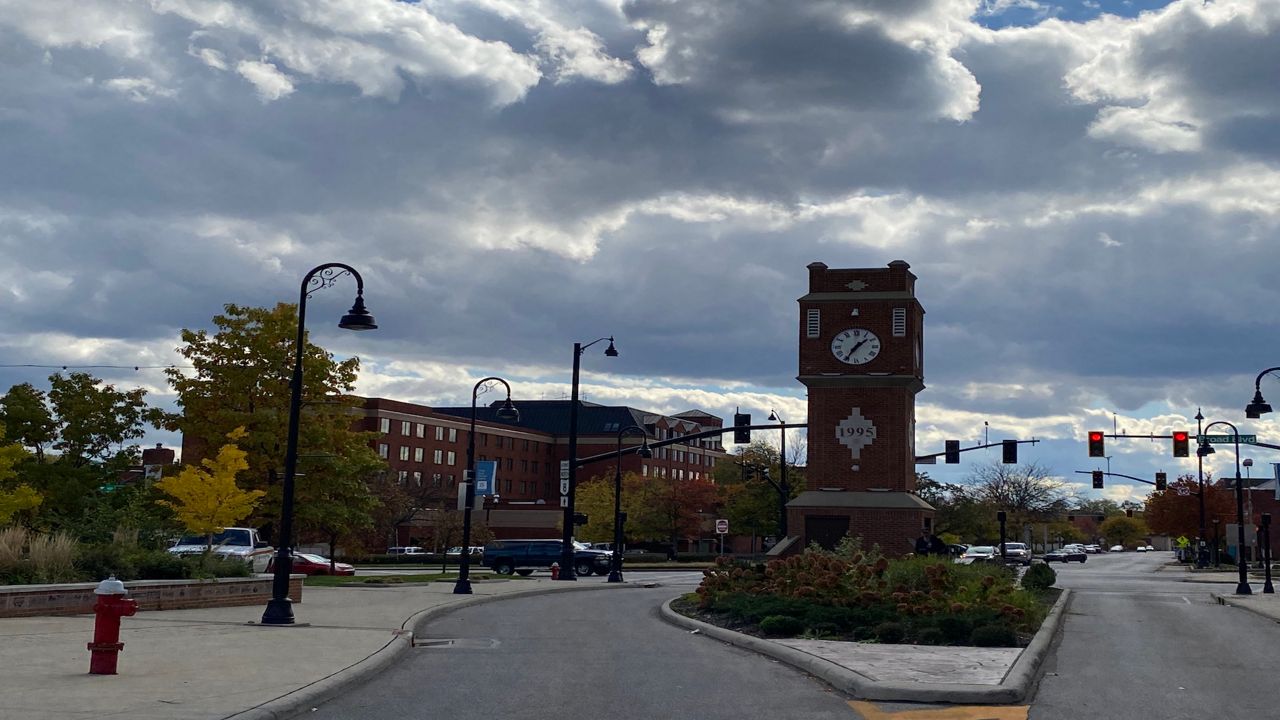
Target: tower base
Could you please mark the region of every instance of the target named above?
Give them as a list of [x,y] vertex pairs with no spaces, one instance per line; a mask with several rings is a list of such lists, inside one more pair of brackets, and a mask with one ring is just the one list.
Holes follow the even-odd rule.
[[934,508],[916,495],[906,492],[876,491],[805,491],[787,504],[788,524],[797,540],[789,545],[785,554],[800,552],[813,543],[831,550],[847,535],[862,538],[863,547],[877,546],[885,556],[898,557],[914,552],[914,544],[922,530],[931,530]]

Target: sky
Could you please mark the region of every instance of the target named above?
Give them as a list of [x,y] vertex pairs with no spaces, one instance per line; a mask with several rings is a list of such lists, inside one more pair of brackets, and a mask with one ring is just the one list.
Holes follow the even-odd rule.
[[[265,306],[296,300],[302,275],[321,262],[344,261],[361,271],[378,332],[348,334],[334,327],[355,291],[349,278],[312,296],[307,309],[312,338],[340,356],[362,359],[358,393],[429,404],[465,406],[475,380],[496,373],[511,382],[516,400],[568,397],[573,343],[613,335],[620,357],[607,359],[596,344],[582,356],[582,398],[670,413],[697,407],[729,418],[734,410],[804,422],[805,396],[797,376],[797,299],[806,292],[806,264],[879,268],[898,258],[910,263],[926,313],[926,389],[917,398],[917,452],[942,452],[944,440],[1040,439],[1020,452],[1071,484],[1099,465],[1084,449],[1088,429],[1155,435],[1193,427],[1196,411],[1280,445],[1276,418],[1243,419],[1256,373],[1280,362],[1276,270],[1280,265],[1280,3],[1269,0],[1044,3],[1027,0],[460,0],[41,0],[0,0],[0,386],[47,383],[48,366],[119,365],[90,371],[123,387],[146,386],[157,405],[174,402],[158,366],[176,363],[179,330],[204,328],[225,303]],[[1174,460],[1168,441],[1108,441],[1112,471],[1144,477],[1195,472],[1195,458]],[[920,466],[937,479],[960,480],[995,452],[969,452],[960,466]],[[1146,494],[1147,486],[1111,481],[1102,495],[1119,501]],[[1230,475],[1235,456],[1223,446],[1205,469]],[[1275,452],[1253,448],[1254,470],[1269,471]],[[1280,401],[1278,377],[1264,377],[1262,391]],[[145,442],[178,442],[155,432]]]

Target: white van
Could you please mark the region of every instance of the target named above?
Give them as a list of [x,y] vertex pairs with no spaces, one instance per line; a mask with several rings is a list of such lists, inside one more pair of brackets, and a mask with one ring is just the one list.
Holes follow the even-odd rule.
[[386,554],[391,555],[425,555],[426,553],[422,547],[416,546],[399,546],[395,547],[389,547]]

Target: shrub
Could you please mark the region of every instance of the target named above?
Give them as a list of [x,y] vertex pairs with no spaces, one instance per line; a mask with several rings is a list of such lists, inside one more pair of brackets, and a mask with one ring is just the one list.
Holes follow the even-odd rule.
[[73,581],[79,579],[74,563],[77,546],[77,540],[66,533],[58,533],[51,535],[38,535],[29,541],[29,557],[37,582],[48,583],[56,583]]
[[1053,585],[1056,581],[1056,572],[1047,564],[1033,564],[1026,571],[1022,579],[1022,586],[1026,589],[1036,592],[1043,592]]
[[1016,635],[1012,627],[1004,623],[983,625],[975,628],[970,639],[972,645],[979,647],[1015,647],[1017,643]]
[[966,616],[949,615],[938,618],[936,626],[947,645],[958,645],[966,643],[971,637],[973,630],[973,624]]
[[139,550],[129,555],[130,560],[134,563],[138,579],[186,579],[194,576],[194,571],[199,563],[199,557],[183,558],[164,550]]
[[119,580],[131,580],[139,578],[138,570],[133,560],[122,546],[117,544],[94,544],[82,547],[81,551],[76,558],[75,565],[81,574],[93,581],[101,580],[113,575]]
[[242,560],[234,558],[225,558],[211,555],[202,562],[200,556],[194,556],[187,559],[192,565],[190,577],[200,578],[245,577],[252,575],[252,570],[248,563]]
[[801,633],[804,629],[804,622],[794,617],[782,615],[767,616],[759,622],[759,630],[768,637],[793,637]]
[[829,639],[838,637],[842,634],[840,626],[833,623],[820,622],[815,624],[809,625],[804,632],[804,637],[812,639]]
[[0,530],[0,575],[8,575],[18,570],[20,566],[24,564],[24,549],[27,543],[28,535],[25,528],[17,526],[11,526]]
[[937,627],[925,627],[917,632],[916,639],[917,643],[923,645],[942,645],[947,644],[946,638],[941,630]]
[[901,643],[904,639],[906,634],[904,626],[900,623],[896,622],[883,622],[875,627],[875,637],[879,642],[888,644]]

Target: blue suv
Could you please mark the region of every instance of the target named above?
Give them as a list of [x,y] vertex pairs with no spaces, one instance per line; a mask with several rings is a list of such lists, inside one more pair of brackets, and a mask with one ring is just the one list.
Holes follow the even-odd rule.
[[[509,575],[516,573],[522,576],[528,576],[536,569],[547,569],[554,563],[560,563],[562,543],[558,540],[534,539],[495,540],[484,546],[483,563],[499,575]],[[591,549],[580,543],[575,542],[574,571],[577,576],[604,575],[610,571],[611,552]]]

